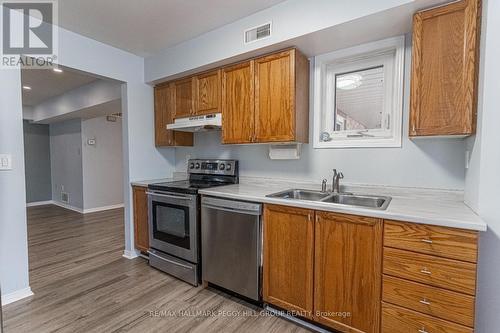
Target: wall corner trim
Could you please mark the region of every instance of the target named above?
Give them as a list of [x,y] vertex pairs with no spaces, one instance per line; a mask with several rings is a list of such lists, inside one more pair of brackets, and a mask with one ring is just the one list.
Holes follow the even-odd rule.
[[138,257],[139,257],[137,251],[133,250],[124,250],[123,257],[127,259],[134,259]]
[[49,205],[54,204],[54,201],[52,200],[48,200],[46,201],[42,201],[32,202],[26,203],[26,207],[32,207],[45,205]]
[[83,214],[98,212],[108,210],[120,208],[124,208],[124,204],[122,203],[120,204],[113,205],[98,207],[86,209],[83,210]]
[[2,306],[9,304],[34,295],[30,287],[29,287],[22,289],[3,295],[2,296]]

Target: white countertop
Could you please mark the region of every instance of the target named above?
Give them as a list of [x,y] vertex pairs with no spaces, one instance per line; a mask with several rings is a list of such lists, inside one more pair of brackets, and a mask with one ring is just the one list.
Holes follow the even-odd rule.
[[160,179],[155,179],[149,180],[137,181],[131,182],[131,185],[134,186],[147,187],[149,184],[158,183],[172,181],[177,180],[179,179],[169,178],[164,178]]
[[216,187],[208,189],[200,190],[200,194],[240,200],[284,205],[311,209],[328,211],[412,222],[481,231],[486,231],[487,227],[486,223],[463,202],[463,193],[458,191],[447,191],[428,189],[410,189],[368,186],[349,186],[344,190],[358,194],[367,194],[388,195],[393,198],[386,210],[379,210],[310,201],[283,199],[265,197],[270,194],[293,188],[312,189],[320,189],[320,185],[288,181],[280,181],[265,179],[246,179],[240,178],[240,184]]
[[153,179],[148,180],[132,181],[131,184],[133,186],[147,187],[149,184],[165,182],[172,181],[183,180],[187,179],[187,175],[186,173],[178,172],[174,172],[172,176],[172,177],[167,178]]

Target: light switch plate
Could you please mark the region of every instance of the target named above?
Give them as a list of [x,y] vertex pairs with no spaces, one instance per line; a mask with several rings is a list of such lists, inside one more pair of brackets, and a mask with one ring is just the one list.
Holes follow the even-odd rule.
[[12,155],[10,154],[0,154],[0,170],[12,170]]

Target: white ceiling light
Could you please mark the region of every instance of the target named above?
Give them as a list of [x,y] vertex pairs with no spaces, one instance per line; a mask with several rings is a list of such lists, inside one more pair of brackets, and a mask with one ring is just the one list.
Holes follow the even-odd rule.
[[53,71],[57,73],[61,73],[64,71],[62,69],[58,68],[53,68]]
[[22,88],[25,90],[30,90],[33,89],[29,86],[23,86]]
[[361,84],[362,76],[358,74],[351,74],[347,75],[344,75],[336,78],[336,86],[338,89],[347,90],[353,89],[359,87]]

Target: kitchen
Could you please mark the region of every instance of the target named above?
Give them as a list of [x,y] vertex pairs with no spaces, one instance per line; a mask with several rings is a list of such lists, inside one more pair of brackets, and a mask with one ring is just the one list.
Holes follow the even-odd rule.
[[[221,58],[211,53],[194,55],[187,60],[190,66],[177,62],[191,44],[180,44],[169,52],[145,62],[145,79],[153,89],[148,139],[129,143],[135,152],[157,150],[168,160],[168,168],[153,171],[150,160],[134,161],[125,153],[135,171],[127,175],[128,199],[124,257],[154,266],[154,273],[174,281],[180,290],[227,297],[251,309],[263,310],[284,320],[287,330],[303,328],[315,331],[366,332],[494,332],[496,318],[485,307],[493,307],[492,277],[495,219],[488,206],[496,179],[486,178],[495,162],[493,143],[494,121],[489,111],[496,104],[487,67],[498,52],[491,44],[491,11],[495,3],[465,0],[451,3],[414,3],[348,22],[342,27],[281,43],[271,43],[280,20],[247,27],[244,36],[267,46]],[[360,33],[349,30],[361,23],[365,24]],[[160,60],[170,63],[167,67],[157,66]],[[339,30],[353,39],[340,38]],[[391,16],[398,25],[383,20]],[[124,126],[134,126],[131,117]],[[158,310],[176,310],[159,305]],[[252,323],[267,323],[260,317]],[[231,319],[227,331],[234,331]]]

